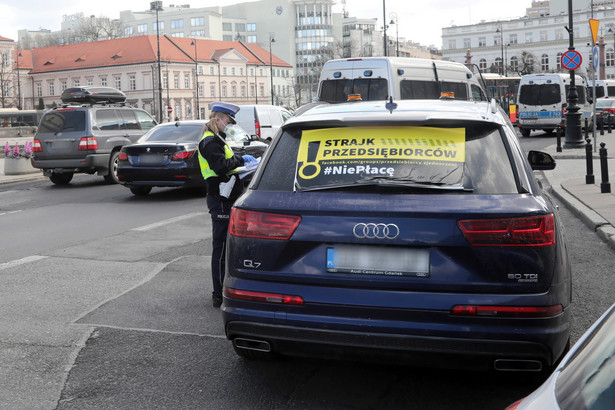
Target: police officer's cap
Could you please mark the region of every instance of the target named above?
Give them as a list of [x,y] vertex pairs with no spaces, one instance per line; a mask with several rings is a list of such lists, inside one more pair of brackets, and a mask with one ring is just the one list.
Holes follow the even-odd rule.
[[231,119],[233,124],[236,124],[235,115],[240,109],[240,107],[236,105],[231,103],[222,102],[218,102],[220,101],[211,103],[211,110],[225,113],[229,115]]

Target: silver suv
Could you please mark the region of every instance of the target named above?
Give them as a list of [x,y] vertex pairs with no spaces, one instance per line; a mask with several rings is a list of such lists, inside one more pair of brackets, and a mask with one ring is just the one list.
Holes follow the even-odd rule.
[[99,174],[109,183],[118,183],[117,166],[119,151],[123,145],[134,143],[148,130],[156,125],[156,121],[144,110],[126,106],[122,103],[109,104],[105,102],[90,101],[86,104],[68,103],[45,113],[40,122],[38,130],[34,138],[32,165],[36,168],[42,169],[44,174],[55,184],[64,185],[69,183],[75,173]]

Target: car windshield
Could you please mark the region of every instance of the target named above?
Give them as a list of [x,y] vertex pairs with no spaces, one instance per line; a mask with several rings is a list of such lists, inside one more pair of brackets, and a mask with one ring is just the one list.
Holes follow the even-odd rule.
[[62,131],[84,131],[85,129],[86,117],[85,116],[86,112],[81,110],[79,111],[71,109],[61,110],[48,112],[42,119],[39,125],[39,133],[56,133]]
[[166,125],[153,128],[138,141],[139,143],[150,142],[170,142],[174,143],[181,142],[191,142],[198,143],[203,135],[203,125],[184,125],[180,124],[178,125]]
[[556,396],[561,408],[588,409],[611,409],[615,400],[615,322],[614,311],[612,311],[608,320],[604,322],[599,331],[588,341],[574,358],[562,371],[555,389]]
[[387,192],[411,191],[434,192],[470,192],[496,194],[518,193],[515,176],[499,127],[491,125],[471,126],[458,127],[417,127],[413,126],[377,127],[350,127],[286,131],[280,138],[263,172],[258,188],[273,190],[309,191],[338,189],[372,190],[376,189]]
[[599,108],[608,108],[612,107],[615,100],[596,100],[596,107]]

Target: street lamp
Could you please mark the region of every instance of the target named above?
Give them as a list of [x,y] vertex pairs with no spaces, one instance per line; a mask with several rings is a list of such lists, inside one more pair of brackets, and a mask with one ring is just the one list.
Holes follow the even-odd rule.
[[611,27],[608,29],[608,33],[610,33],[614,35],[614,47],[612,56],[613,58],[613,65],[615,68],[615,30],[613,30],[613,27]]
[[504,54],[503,35],[503,26],[501,22],[500,21],[500,26],[497,30],[496,28],[496,33],[500,33],[501,56],[501,60],[500,74],[504,76]]
[[384,54],[385,58],[388,54],[387,53],[388,44],[387,39],[387,35],[386,31],[388,27],[386,23],[386,0],[383,0],[383,22],[384,44]]
[[197,109],[196,119],[200,119],[199,95],[198,69],[198,61],[197,48],[197,44],[196,40],[192,40],[191,45],[193,45],[194,46],[195,58],[194,57],[195,63],[195,80],[196,84],[195,88],[196,100],[196,111]]
[[398,21],[398,17],[396,13],[392,12],[390,15],[391,20],[389,24],[392,25],[394,24],[396,27],[396,56],[399,57],[399,41],[398,30],[399,26]]
[[159,114],[158,119],[161,124],[162,122],[163,115],[162,110],[163,110],[162,103],[162,90],[161,67],[160,45],[159,26],[159,11],[163,11],[162,5],[162,1],[151,1],[150,4],[150,10],[154,10],[156,13],[156,21],[157,43],[157,62],[158,80],[159,102]]
[[269,41],[270,61],[270,71],[271,91],[271,104],[274,105],[274,95],[273,76],[272,55],[272,43],[276,41],[274,37],[275,33],[271,32],[270,34],[269,32]]
[[19,58],[22,57],[22,53],[18,52],[16,61],[17,69],[18,90],[18,96],[17,109],[20,110],[22,109],[21,100],[21,96],[20,77]]

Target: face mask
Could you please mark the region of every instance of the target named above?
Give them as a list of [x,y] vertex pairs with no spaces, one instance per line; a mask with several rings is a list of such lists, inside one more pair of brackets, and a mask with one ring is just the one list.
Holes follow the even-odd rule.
[[[223,121],[220,120],[220,118],[215,118],[217,119],[219,128],[222,128],[223,126],[223,130],[222,132],[226,134],[227,133],[232,129],[232,125],[234,125],[230,123],[225,125]],[[219,126],[222,125],[222,127]]]

